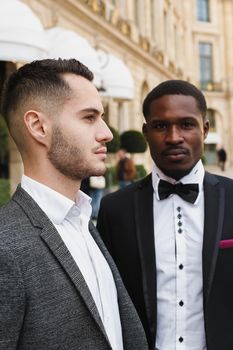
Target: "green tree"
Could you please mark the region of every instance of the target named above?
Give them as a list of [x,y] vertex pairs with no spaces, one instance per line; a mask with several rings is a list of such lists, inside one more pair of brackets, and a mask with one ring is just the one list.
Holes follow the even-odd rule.
[[120,146],[120,136],[117,130],[114,128],[110,126],[108,126],[111,131],[113,135],[113,137],[112,141],[111,141],[106,144],[107,148],[107,152],[110,153],[115,153],[119,150]]
[[127,152],[132,153],[143,153],[145,152],[147,148],[147,144],[145,139],[143,135],[140,131],[134,130],[130,130],[123,132],[120,137],[121,141],[121,148],[125,149]]

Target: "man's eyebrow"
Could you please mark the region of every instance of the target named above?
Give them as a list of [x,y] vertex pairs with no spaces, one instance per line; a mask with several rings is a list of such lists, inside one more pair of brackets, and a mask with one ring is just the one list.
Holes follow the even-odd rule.
[[92,112],[99,113],[99,110],[95,108],[85,108],[80,111],[82,112]]
[[84,108],[86,109],[82,109],[80,112],[94,113],[97,114],[101,113],[102,116],[104,113],[104,111],[96,109],[97,108]]

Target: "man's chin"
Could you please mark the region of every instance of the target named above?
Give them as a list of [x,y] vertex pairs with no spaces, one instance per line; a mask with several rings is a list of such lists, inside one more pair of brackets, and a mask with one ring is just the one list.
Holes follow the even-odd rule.
[[192,169],[193,168],[183,168],[173,167],[175,168],[171,168],[162,170],[164,173],[166,175],[177,180],[178,180],[185,176],[189,174]]
[[106,170],[106,166],[104,164],[102,168],[100,168],[93,170],[92,174],[89,176],[101,176],[105,174]]

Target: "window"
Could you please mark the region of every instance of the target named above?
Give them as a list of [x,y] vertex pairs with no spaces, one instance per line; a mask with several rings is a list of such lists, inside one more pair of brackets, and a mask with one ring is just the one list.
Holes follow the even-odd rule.
[[168,45],[168,18],[167,13],[168,12],[164,11],[164,47],[165,51],[167,51]]
[[206,90],[212,90],[213,88],[213,65],[212,48],[212,44],[210,43],[199,43],[199,55],[200,75],[200,81],[201,89]]
[[209,0],[196,0],[197,2],[197,17],[198,21],[208,22],[210,20],[209,15]]
[[139,28],[140,22],[140,13],[139,4],[138,0],[135,0],[134,3],[134,11],[135,23]]
[[155,7],[154,0],[151,0],[150,2],[150,6],[151,22],[151,35],[152,39],[155,39],[156,26],[155,25],[155,12],[154,14]]
[[212,132],[216,132],[216,124],[215,111],[211,109],[208,109],[207,112],[207,118],[209,121],[209,131]]
[[178,32],[177,27],[178,26],[174,25],[174,31],[173,29],[174,37],[174,48],[175,58],[177,61],[178,57]]

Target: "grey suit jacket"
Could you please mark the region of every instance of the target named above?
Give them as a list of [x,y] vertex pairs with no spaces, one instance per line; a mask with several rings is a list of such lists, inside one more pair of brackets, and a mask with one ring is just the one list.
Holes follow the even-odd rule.
[[[0,209],[0,349],[8,350],[56,350],[110,350],[111,346],[109,342],[92,296],[79,269],[52,223],[31,197],[19,186],[11,201],[4,207]],[[148,349],[145,335],[137,314],[127,293],[114,263],[98,234],[93,224],[90,223],[90,231],[112,270],[118,294],[118,301],[123,334],[124,350],[144,350]]]

